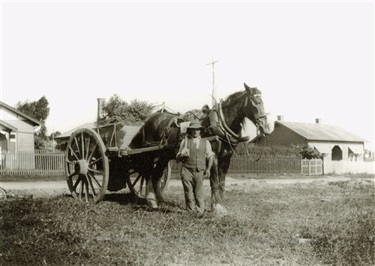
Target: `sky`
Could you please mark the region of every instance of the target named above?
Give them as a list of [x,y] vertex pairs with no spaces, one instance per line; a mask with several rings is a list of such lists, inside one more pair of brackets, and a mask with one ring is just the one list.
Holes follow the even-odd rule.
[[1,69],[0,100],[12,106],[19,102],[36,101],[45,96],[49,102],[50,113],[46,123],[49,133],[56,131],[63,133],[85,123],[96,121],[98,97],[107,99],[116,94],[129,103],[135,99],[155,104],[165,103],[169,108],[181,113],[212,103],[213,75],[211,61],[218,61],[214,66],[216,98],[220,99],[244,89],[243,83],[261,90],[266,110],[273,119],[278,115],[283,115],[284,121],[314,123],[316,118],[320,118],[322,123],[339,126],[367,140],[366,147],[374,151],[374,1],[167,1],[13,1],[1,0],[1,42],[0,53]]

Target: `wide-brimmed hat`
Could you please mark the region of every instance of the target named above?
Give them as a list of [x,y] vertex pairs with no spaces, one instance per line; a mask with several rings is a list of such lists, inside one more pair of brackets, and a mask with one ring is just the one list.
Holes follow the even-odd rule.
[[200,129],[204,128],[199,121],[197,121],[193,120],[192,122],[191,120],[189,127],[188,125],[188,129]]

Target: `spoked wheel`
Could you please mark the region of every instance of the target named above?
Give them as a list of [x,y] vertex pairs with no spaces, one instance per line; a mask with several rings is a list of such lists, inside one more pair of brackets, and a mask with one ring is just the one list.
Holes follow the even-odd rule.
[[7,199],[7,194],[6,190],[0,187],[0,200],[4,200]]
[[146,179],[144,175],[140,173],[132,171],[130,171],[126,181],[129,189],[133,195],[134,195],[140,198],[145,198],[146,196]]
[[108,158],[105,153],[106,152],[106,148],[100,136],[95,131],[85,128],[83,129],[79,129],[71,135],[66,149],[65,158],[65,170],[67,178],[67,183],[70,191],[73,197],[82,201],[96,203],[104,197],[108,186],[109,176],[109,163]]
[[[134,171],[130,172],[127,179],[127,183],[128,187],[132,194],[133,194],[138,197],[143,198],[147,197],[146,196],[146,178],[143,174]],[[159,179],[158,184],[161,194],[163,191],[166,187],[170,178],[171,172],[171,162],[168,162],[168,166],[164,169],[162,177]]]

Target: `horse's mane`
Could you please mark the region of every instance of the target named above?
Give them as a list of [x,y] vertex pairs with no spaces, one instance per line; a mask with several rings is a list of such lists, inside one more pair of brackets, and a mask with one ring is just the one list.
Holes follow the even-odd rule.
[[226,98],[223,102],[223,108],[224,106],[228,107],[232,106],[238,103],[238,101],[241,97],[247,93],[246,91],[240,91],[232,94],[227,97]]
[[[234,104],[235,103],[237,103],[238,99],[242,97],[243,95],[247,93],[247,91],[242,91],[235,92],[228,96],[226,98],[224,101],[226,106],[230,106]],[[261,92],[258,88],[254,87],[255,88],[251,88],[251,95],[260,94],[261,94]]]

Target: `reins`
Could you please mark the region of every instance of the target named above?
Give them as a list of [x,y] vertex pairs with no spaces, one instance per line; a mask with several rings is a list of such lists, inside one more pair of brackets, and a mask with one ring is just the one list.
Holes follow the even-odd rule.
[[[222,139],[228,143],[233,153],[238,156],[238,155],[235,151],[234,146],[240,143],[240,138],[239,134],[236,133],[227,125],[222,106],[223,100],[220,101],[220,102],[216,104],[216,108],[213,108],[211,112],[215,112],[217,115],[217,120],[219,121],[213,121],[215,117],[214,115],[210,115],[210,127],[217,136]],[[260,156],[255,161],[255,162],[259,161],[262,156],[263,152],[263,150],[262,149]],[[249,157],[250,157],[247,147],[246,143],[244,143],[246,148],[246,152]],[[248,99],[246,94],[240,97],[246,96],[245,102],[245,106],[248,100]],[[250,97],[254,97],[259,95],[257,94]],[[257,119],[261,118],[263,116],[258,116]],[[256,125],[257,127],[258,129],[258,125]],[[253,101],[252,99],[250,100]]]

